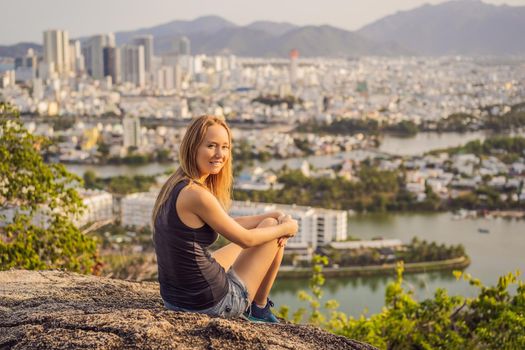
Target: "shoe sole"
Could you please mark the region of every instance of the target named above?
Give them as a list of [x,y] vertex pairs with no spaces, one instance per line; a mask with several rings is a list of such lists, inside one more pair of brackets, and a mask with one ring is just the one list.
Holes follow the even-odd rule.
[[280,324],[280,322],[274,322],[263,320],[264,319],[255,318],[251,316],[246,316],[242,315],[245,316],[242,318],[244,318],[251,322],[256,323],[274,324]]

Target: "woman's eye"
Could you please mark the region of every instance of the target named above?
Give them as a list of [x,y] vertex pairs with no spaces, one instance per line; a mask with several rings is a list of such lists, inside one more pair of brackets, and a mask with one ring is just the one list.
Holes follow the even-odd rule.
[[210,144],[209,146],[208,144],[208,148],[213,148],[216,146],[214,144]]
[[225,149],[229,149],[231,147],[227,146],[224,146],[221,148]]

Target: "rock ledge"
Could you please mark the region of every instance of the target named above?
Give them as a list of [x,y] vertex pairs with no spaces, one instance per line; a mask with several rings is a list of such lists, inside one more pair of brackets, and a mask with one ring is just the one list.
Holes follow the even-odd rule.
[[367,350],[376,348],[369,345],[331,334],[313,326],[288,324],[280,325],[254,324],[242,320],[214,318],[199,314],[171,312],[164,308],[159,295],[158,283],[140,283],[83,275],[61,271],[36,271],[12,270],[0,272],[0,349],[183,349],[360,349]]

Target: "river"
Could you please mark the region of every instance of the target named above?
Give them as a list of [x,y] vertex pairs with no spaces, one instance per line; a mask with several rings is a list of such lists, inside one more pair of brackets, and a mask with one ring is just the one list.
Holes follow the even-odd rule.
[[[487,136],[484,132],[456,133],[432,133],[420,133],[411,138],[403,138],[390,135],[386,135],[382,140],[381,145],[377,151],[395,155],[414,155],[423,153],[438,148],[442,148],[458,146],[472,140],[479,139],[483,139]],[[90,165],[68,164],[67,167],[72,173],[82,176],[86,170],[91,170],[101,177],[105,177],[123,175],[153,175],[165,172],[166,170],[173,169],[175,165],[168,163],[149,163],[151,164],[132,166],[134,165]],[[283,159],[273,159],[267,162],[254,162],[255,166],[259,165],[263,167],[275,170],[279,169],[285,164],[290,168],[296,169],[300,167],[304,160],[318,168],[329,167],[335,164],[340,163],[342,159],[349,159],[362,160],[375,154],[377,152],[362,150],[352,151],[329,155],[325,155],[302,157]]]
[[[472,261],[466,271],[486,284],[495,284],[500,275],[519,269],[525,272],[525,260],[522,255],[525,250],[525,221],[512,221],[501,219],[482,219],[454,221],[449,213],[438,214],[412,214],[366,215],[349,218],[349,234],[365,239],[380,236],[387,238],[398,238],[407,243],[415,236],[430,241],[449,244],[463,244]],[[378,313],[384,304],[384,296],[386,285],[393,280],[393,276],[372,276],[374,277],[333,278],[326,280],[324,300],[333,298],[339,300],[341,304],[340,310],[352,315],[357,316],[366,309],[371,313]],[[419,154],[433,149],[457,146],[472,140],[485,138],[484,132],[462,134],[450,133],[443,134],[433,133],[422,133],[413,138],[384,137],[379,151],[392,154],[407,155]],[[475,289],[462,280],[456,281],[450,272],[432,272],[405,276],[405,287],[413,290],[419,299],[431,297],[436,288],[446,288],[450,294],[467,295],[474,295]],[[150,164],[141,166],[115,165],[98,166],[88,165],[67,165],[68,170],[81,175],[87,170],[92,170],[102,177],[121,175],[159,174],[175,166],[172,164]],[[268,168],[279,169],[285,164],[293,169],[299,167],[305,159],[317,167],[326,167],[337,163],[346,158],[354,158],[361,159],[370,155],[369,151],[358,150],[334,155],[274,160],[262,164],[255,163]],[[308,280],[278,280],[271,294],[277,306],[287,304],[294,310],[302,305],[296,297],[297,291],[308,288]],[[479,234],[478,228],[488,229],[490,234]]]
[[[415,236],[425,240],[448,244],[464,244],[467,253],[471,258],[471,264],[465,271],[478,278],[485,284],[495,284],[499,276],[519,269],[525,273],[525,261],[523,254],[525,247],[525,221],[498,219],[475,219],[453,220],[450,213],[439,213],[437,214],[378,214],[359,215],[349,218],[349,234],[364,239],[370,239],[377,236],[388,238],[398,238],[407,243]],[[336,299],[341,303],[340,310],[357,317],[366,309],[371,313],[378,313],[384,305],[384,295],[387,284],[393,280],[395,276],[374,276],[370,277],[327,278],[323,300]],[[405,275],[405,287],[414,291],[419,300],[431,297],[437,288],[444,288],[454,295],[474,296],[476,290],[463,280],[456,281],[451,272],[444,271],[409,275]],[[277,281],[271,296],[277,305],[289,305],[294,310],[303,305],[296,296],[298,290],[308,289],[308,279],[288,280],[283,279]],[[480,234],[478,228],[490,230],[488,234]]]

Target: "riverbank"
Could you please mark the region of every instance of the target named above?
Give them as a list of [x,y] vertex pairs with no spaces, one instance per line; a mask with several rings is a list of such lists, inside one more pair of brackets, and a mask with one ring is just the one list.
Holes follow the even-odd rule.
[[[355,277],[362,276],[387,275],[395,273],[396,264],[385,264],[381,265],[358,266],[346,267],[325,267],[322,274],[326,277]],[[469,256],[463,256],[457,258],[430,262],[404,263],[404,273],[418,273],[445,270],[462,270],[468,267],[471,263]],[[279,278],[308,278],[312,275],[311,268],[300,268],[288,266],[281,266],[278,273]]]

